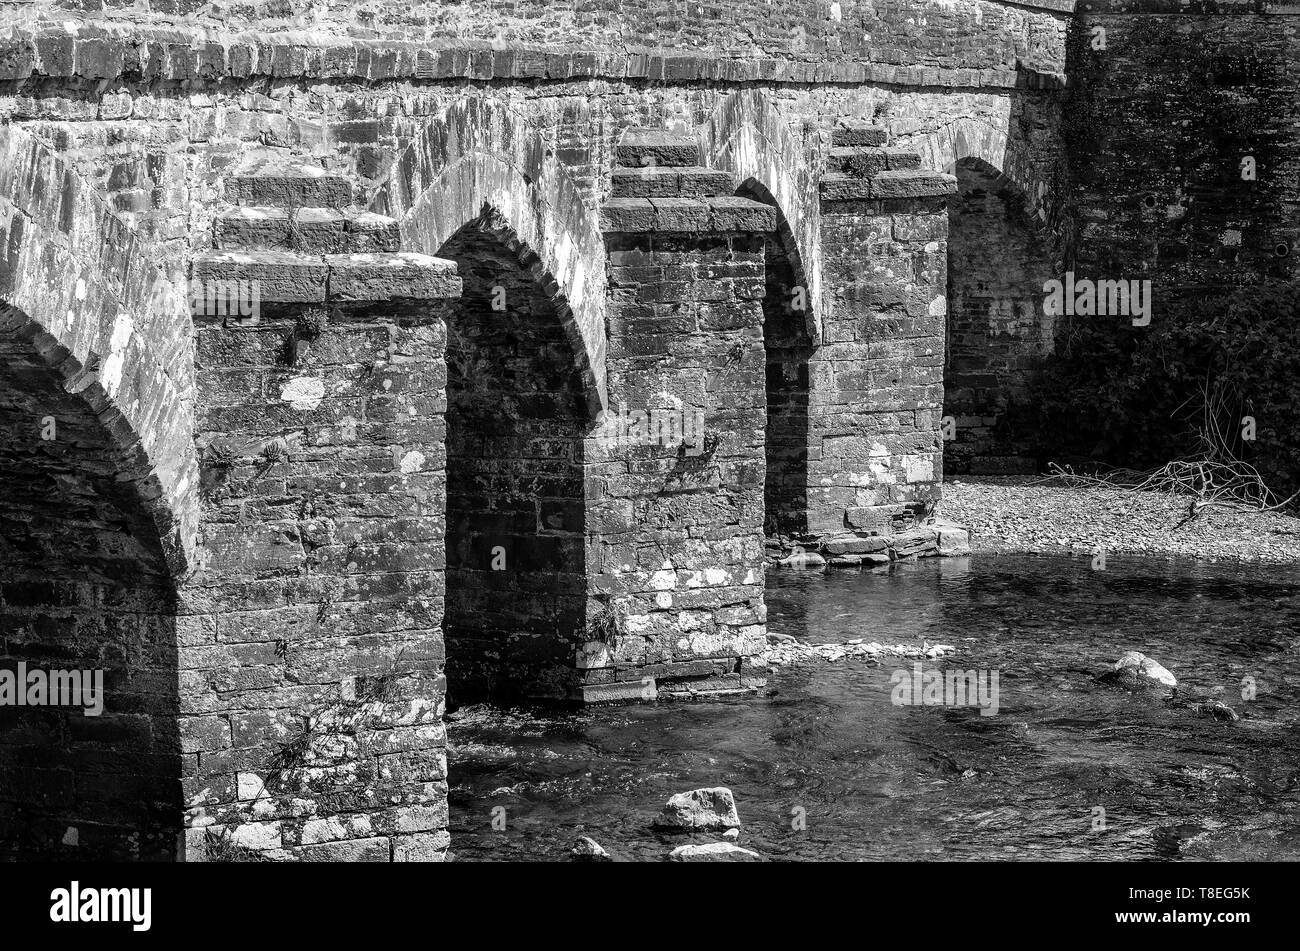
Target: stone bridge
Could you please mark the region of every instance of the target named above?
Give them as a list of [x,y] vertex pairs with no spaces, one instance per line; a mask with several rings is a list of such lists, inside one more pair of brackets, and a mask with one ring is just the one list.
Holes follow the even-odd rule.
[[603,4],[605,16],[531,0],[512,5],[362,3],[349,13],[281,3],[251,16],[180,3],[181,20],[137,11],[88,15],[38,0],[0,40],[0,633],[7,667],[105,671],[103,715],[52,706],[0,711],[0,851],[15,856],[415,860],[443,858],[448,848],[446,703],[663,701],[750,692],[762,684],[767,556],[799,545],[836,565],[861,566],[960,550],[962,535],[935,522],[945,465],[945,417],[957,426],[946,453],[952,471],[1018,471],[1035,463],[998,422],[1054,339],[1040,292],[1078,242],[1078,194],[1071,188],[1061,124],[1070,38],[1099,21],[1120,41],[1136,27],[1123,7],[1085,16],[1064,0],[805,3],[777,0],[757,26],[734,6],[673,6],[673,36],[659,5]]

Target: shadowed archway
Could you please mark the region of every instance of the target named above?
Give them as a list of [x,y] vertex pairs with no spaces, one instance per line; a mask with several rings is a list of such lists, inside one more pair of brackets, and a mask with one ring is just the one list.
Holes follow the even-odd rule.
[[[0,669],[13,673],[10,685],[38,706],[0,705],[0,858],[175,859],[182,814],[175,592],[166,546],[150,506],[160,490],[137,441],[121,431],[98,383],[74,358],[43,336],[33,322],[11,307],[0,307],[0,518]],[[77,696],[33,693],[42,685],[75,683],[90,689]]]
[[739,188],[736,195],[778,207],[778,230],[764,236],[765,295],[763,299],[766,396],[766,471],[764,495],[765,510],[764,531],[769,537],[799,535],[808,531],[809,364],[814,348],[809,331],[811,301],[808,284],[790,227],[772,194],[757,179],[749,178]]
[[438,256],[457,262],[464,292],[448,322],[446,603],[444,627],[447,643],[449,705],[476,701],[567,700],[577,691],[574,659],[583,639],[587,593],[585,560],[584,435],[588,425],[585,372],[560,319],[562,304],[535,276],[537,258],[494,208],[485,206],[478,217],[458,230],[438,249]]
[[1043,284],[1057,274],[1045,238],[1028,213],[1023,193],[1007,178],[982,159],[967,156],[955,164],[959,193],[950,203],[947,331],[944,416],[951,417],[950,438],[945,443],[944,473],[952,474],[1012,474],[1038,471],[1030,446],[1032,433],[1025,432],[1022,414],[1032,374],[1055,348],[1055,319],[1045,312]]

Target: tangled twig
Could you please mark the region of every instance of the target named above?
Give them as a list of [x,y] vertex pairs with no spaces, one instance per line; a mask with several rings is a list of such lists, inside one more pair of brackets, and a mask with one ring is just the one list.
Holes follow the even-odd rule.
[[1094,474],[1078,473],[1071,467],[1054,463],[1049,466],[1050,475],[1041,482],[1061,481],[1076,487],[1110,488],[1127,491],[1158,492],[1190,498],[1187,516],[1176,527],[1181,527],[1199,516],[1205,510],[1214,507],[1247,512],[1276,512],[1288,509],[1300,498],[1300,491],[1282,500],[1271,490],[1255,466],[1239,458],[1233,449],[1229,431],[1222,426],[1226,408],[1222,390],[1202,384],[1202,422],[1198,431],[1199,449],[1188,457],[1170,462],[1150,472],[1117,468]]

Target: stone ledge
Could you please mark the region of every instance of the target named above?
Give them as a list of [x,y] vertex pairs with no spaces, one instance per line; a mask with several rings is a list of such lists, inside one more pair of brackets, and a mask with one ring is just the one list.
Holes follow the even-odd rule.
[[827,167],[834,172],[858,178],[864,178],[872,176],[887,169],[888,164],[884,149],[873,147],[837,146],[831,149],[827,159]]
[[883,171],[917,170],[921,168],[921,158],[919,154],[905,149],[897,148],[853,147],[833,147],[828,158],[828,168],[860,178],[873,176]]
[[777,228],[776,208],[745,198],[725,196],[703,198],[616,198],[608,200],[601,209],[600,218],[602,231],[609,233],[652,232],[770,232]]
[[329,268],[329,296],[331,300],[350,301],[375,301],[408,298],[413,299],[452,298],[461,296],[462,286],[455,262],[415,252],[326,255],[325,260]]
[[283,303],[324,303],[329,269],[322,256],[307,256],[290,252],[269,251],[247,252],[217,250],[197,252],[191,265],[191,281],[216,289],[217,293],[234,285],[255,286],[259,302]]
[[826,173],[819,184],[822,202],[919,198],[951,195],[957,192],[957,184],[955,176],[923,169],[885,170],[865,179],[841,173]]
[[640,197],[644,198],[675,197],[701,198],[728,195],[733,189],[730,173],[697,166],[685,167],[651,166],[643,168],[615,168],[611,174],[612,197],[619,198]]
[[283,303],[367,302],[400,299],[438,299],[460,296],[461,284],[454,262],[414,252],[309,255],[295,252],[214,250],[196,253],[191,268],[191,281],[212,287],[217,294],[224,289],[237,294],[241,286],[255,285],[259,302]]
[[303,208],[295,212],[292,229],[288,210],[282,207],[243,206],[222,210],[213,222],[214,246],[222,250],[251,249],[304,251],[322,253],[359,253],[392,252],[399,250],[401,239],[399,227],[395,219],[370,212],[345,211],[329,208]]
[[273,167],[255,171],[241,171],[225,180],[226,197],[230,202],[255,206],[293,206],[301,208],[341,208],[353,203],[353,187],[346,178],[309,164]]
[[581,670],[585,685],[638,683],[649,677],[658,681],[675,678],[702,677],[736,673],[740,665],[740,657],[735,655],[716,657],[694,658],[690,660],[653,663],[622,664],[609,667],[586,668]]
[[615,150],[617,163],[625,167],[638,168],[664,166],[678,168],[700,166],[700,151],[698,143],[692,138],[659,130],[629,129],[623,136]]
[[860,146],[877,147],[884,146],[887,140],[887,132],[885,128],[868,124],[862,121],[854,120],[842,120],[832,131],[832,145],[836,147],[847,147]]

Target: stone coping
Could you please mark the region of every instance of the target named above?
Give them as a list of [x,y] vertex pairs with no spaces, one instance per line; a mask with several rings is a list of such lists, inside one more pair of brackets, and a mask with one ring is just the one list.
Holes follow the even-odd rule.
[[605,202],[600,211],[601,229],[607,233],[671,232],[769,232],[777,229],[776,208],[742,197],[718,196],[699,198],[614,198]]
[[957,193],[957,181],[954,175],[923,169],[887,170],[868,177],[857,177],[840,173],[830,172],[823,176],[820,182],[820,197],[823,202],[897,199],[934,197],[950,195]]
[[190,280],[200,286],[209,282],[219,292],[222,287],[238,288],[241,282],[256,284],[258,300],[273,303],[367,302],[406,299],[435,299],[459,297],[462,289],[455,262],[413,252],[330,254],[309,254],[284,251],[243,250],[207,250],[194,254]]
[[327,32],[233,33],[201,28],[173,29],[106,22],[78,25],[74,32],[56,24],[12,28],[0,35],[0,81],[22,81],[32,76],[202,83],[219,79],[261,77],[348,82],[463,79],[568,80],[594,78],[672,82],[873,83],[937,87],[1016,88],[1025,69],[948,68],[855,62],[804,61],[772,57],[726,58],[710,52],[666,49],[590,50],[521,45],[502,48],[484,42],[424,43],[350,38]]

